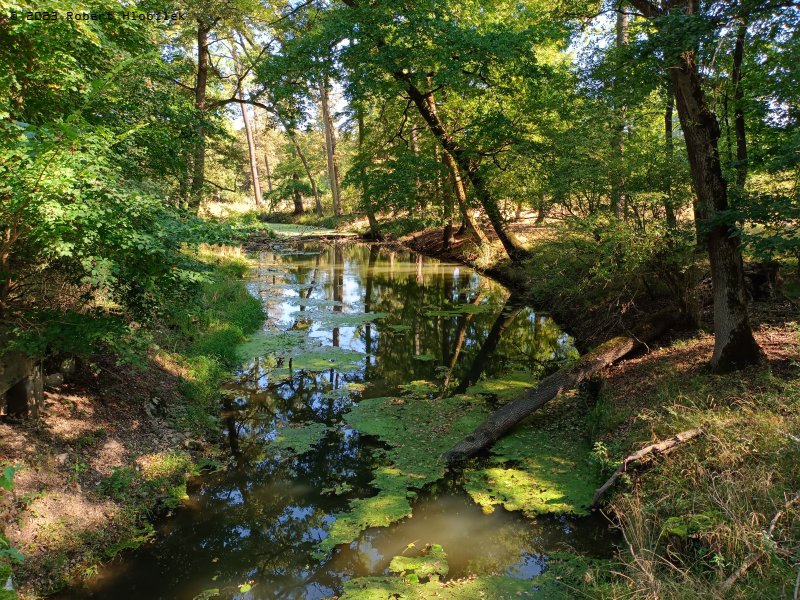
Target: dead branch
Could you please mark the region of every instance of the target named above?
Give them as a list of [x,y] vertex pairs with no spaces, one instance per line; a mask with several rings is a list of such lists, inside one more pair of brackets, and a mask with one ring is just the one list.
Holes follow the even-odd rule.
[[611,488],[622,474],[626,471],[629,464],[635,462],[640,462],[646,457],[652,454],[658,454],[663,455],[669,453],[679,445],[692,439],[702,434],[702,430],[698,429],[692,429],[680,433],[659,443],[649,445],[631,454],[624,459],[622,463],[610,478],[595,492],[591,506],[595,507],[604,494]]

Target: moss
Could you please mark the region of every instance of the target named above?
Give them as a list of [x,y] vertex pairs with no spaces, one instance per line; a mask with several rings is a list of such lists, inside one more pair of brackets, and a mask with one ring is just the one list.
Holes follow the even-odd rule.
[[483,394],[492,396],[500,400],[506,401],[516,398],[524,391],[532,387],[537,383],[539,378],[533,373],[529,371],[523,372],[518,371],[499,377],[482,380],[467,389],[466,393],[471,395],[478,394]]

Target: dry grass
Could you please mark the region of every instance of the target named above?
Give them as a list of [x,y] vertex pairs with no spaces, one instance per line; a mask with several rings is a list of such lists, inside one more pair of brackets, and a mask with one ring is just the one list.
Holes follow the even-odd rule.
[[[724,377],[710,375],[704,370],[713,342],[709,336],[689,340],[629,362],[611,371],[601,402],[609,423],[615,424],[604,438],[612,456],[620,458],[630,449],[693,427],[703,428],[704,437],[680,449],[638,476],[634,472],[627,487],[620,487],[610,506],[619,520],[627,545],[624,556],[627,591],[637,598],[661,599],[674,598],[793,598],[800,552],[800,506],[785,504],[800,491],[800,358],[797,327],[790,325],[763,327],[757,336],[770,361],[764,367]],[[739,576],[728,591],[724,582],[751,560],[753,565]]]

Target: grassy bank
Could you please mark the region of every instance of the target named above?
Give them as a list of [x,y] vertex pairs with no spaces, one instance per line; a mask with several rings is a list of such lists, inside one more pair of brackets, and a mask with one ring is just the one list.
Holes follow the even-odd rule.
[[22,598],[39,598],[94,575],[100,565],[125,549],[135,547],[153,536],[152,520],[182,504],[190,477],[219,465],[217,413],[220,387],[236,364],[235,346],[264,321],[260,303],[248,293],[242,280],[250,265],[238,248],[205,247],[196,256],[209,266],[205,277],[187,303],[168,307],[152,331],[141,332],[154,340],[141,366],[118,364],[115,356],[89,356],[69,383],[46,390],[43,416],[39,424],[0,424],[0,451],[6,463],[19,465],[12,489],[7,493],[4,514],[10,545],[25,554],[24,562],[13,567]]

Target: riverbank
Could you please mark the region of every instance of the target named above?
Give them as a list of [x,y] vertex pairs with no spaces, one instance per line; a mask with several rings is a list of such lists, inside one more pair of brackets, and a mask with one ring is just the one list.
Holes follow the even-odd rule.
[[2,517],[10,544],[24,555],[24,561],[15,567],[14,577],[22,598],[38,598],[95,575],[99,566],[123,550],[136,547],[153,536],[153,520],[182,504],[193,476],[219,467],[223,459],[218,449],[219,426],[217,421],[219,388],[235,364],[235,345],[260,326],[263,319],[260,303],[247,292],[243,280],[251,265],[237,248],[204,248],[198,256],[210,269],[196,296],[184,306],[171,306],[155,329],[142,335],[152,335],[154,342],[141,365],[118,365],[116,357],[107,355],[87,357],[69,382],[46,390],[44,409],[39,423],[0,423],[0,453],[6,463],[18,466],[10,493],[5,493]]

